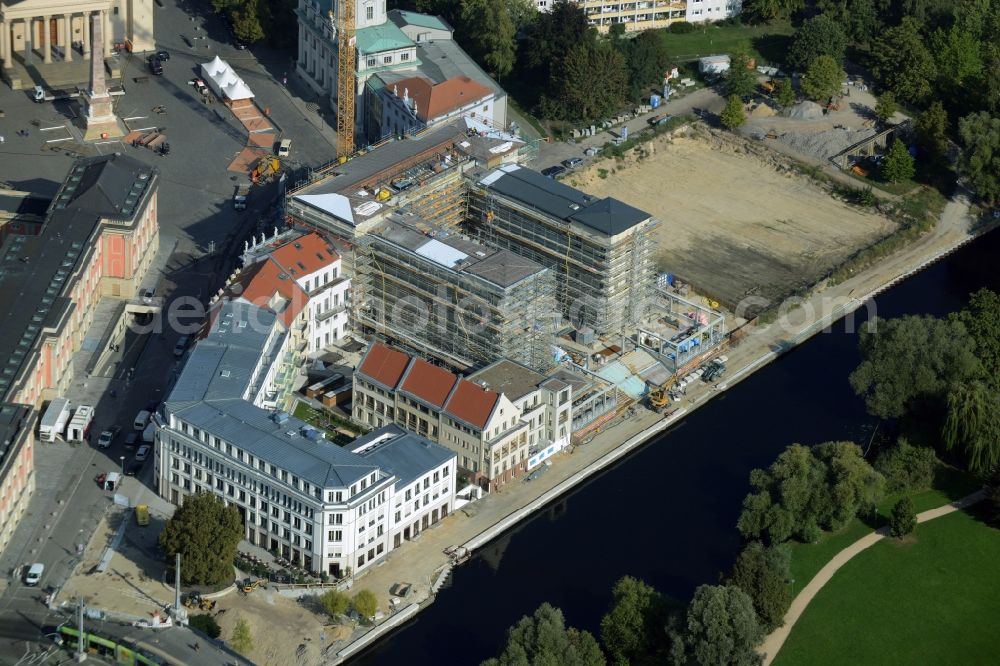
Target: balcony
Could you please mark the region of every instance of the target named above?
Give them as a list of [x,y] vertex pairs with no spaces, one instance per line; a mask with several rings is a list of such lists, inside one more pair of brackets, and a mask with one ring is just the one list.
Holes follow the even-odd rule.
[[323,322],[347,310],[346,304],[342,303],[323,312],[319,313],[316,317],[316,322]]

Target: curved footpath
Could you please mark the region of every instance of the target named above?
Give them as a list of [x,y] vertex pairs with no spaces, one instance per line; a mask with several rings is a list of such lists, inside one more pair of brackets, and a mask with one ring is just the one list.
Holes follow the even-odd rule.
[[[836,554],[813,578],[794,599],[783,619],[783,625],[767,636],[764,642],[758,649],[764,658],[763,666],[769,666],[777,655],[798,620],[816,595],[842,566],[863,551],[888,536],[888,528],[884,527],[859,539]],[[917,515],[917,522],[922,523],[946,515],[974,504],[985,497],[985,493],[981,490],[943,506],[925,511]]]

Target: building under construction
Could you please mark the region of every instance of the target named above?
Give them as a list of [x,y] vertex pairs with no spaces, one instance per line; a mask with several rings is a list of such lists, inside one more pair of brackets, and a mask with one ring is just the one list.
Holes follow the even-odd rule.
[[541,371],[552,365],[549,346],[555,325],[555,278],[552,270],[510,251],[486,248],[463,237],[457,230],[431,225],[415,214],[394,213],[355,242],[355,283],[356,326],[461,369],[486,365],[500,358],[509,358]]
[[476,239],[488,246],[512,251],[552,269],[557,275],[557,298],[562,315],[577,329],[589,328],[602,335],[622,332],[639,324],[645,315],[654,281],[656,238],[652,230],[659,224],[649,214],[612,198],[599,199],[518,165],[506,165],[489,171],[470,172],[467,176],[469,193],[468,229]]

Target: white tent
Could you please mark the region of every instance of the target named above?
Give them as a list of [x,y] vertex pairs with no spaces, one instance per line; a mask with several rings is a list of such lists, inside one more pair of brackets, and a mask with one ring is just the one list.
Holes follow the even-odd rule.
[[202,75],[207,84],[216,94],[229,100],[235,101],[253,98],[254,94],[241,78],[234,72],[230,65],[217,56],[211,62],[201,64]]

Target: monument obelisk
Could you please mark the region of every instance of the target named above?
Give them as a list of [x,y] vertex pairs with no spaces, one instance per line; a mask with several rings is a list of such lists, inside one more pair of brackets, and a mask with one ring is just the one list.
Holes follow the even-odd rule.
[[98,11],[92,15],[92,35],[91,68],[89,89],[83,96],[86,106],[84,141],[121,137],[124,133],[114,112],[112,98],[106,85],[103,54],[104,52],[103,17]]

